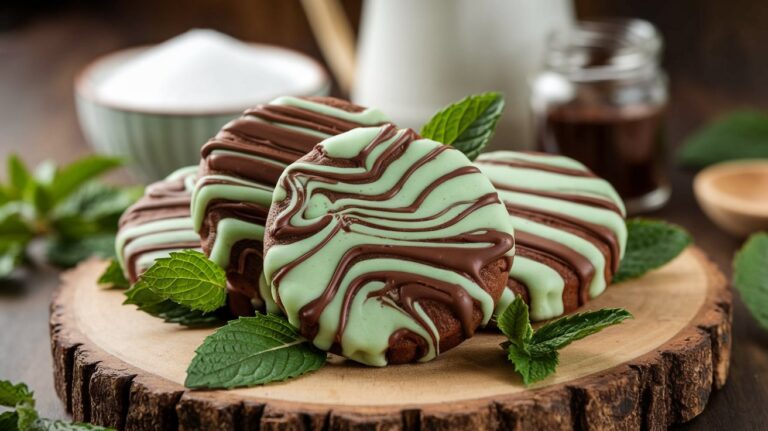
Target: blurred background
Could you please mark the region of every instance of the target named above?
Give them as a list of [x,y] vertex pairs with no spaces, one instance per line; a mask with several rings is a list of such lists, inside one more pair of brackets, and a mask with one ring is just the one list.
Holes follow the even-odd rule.
[[[270,44],[295,50],[316,60],[330,71],[330,95],[350,97],[350,58],[341,51],[355,49],[354,41],[364,25],[364,0],[340,0],[341,13],[324,22],[349,23],[350,36],[338,45],[321,20],[311,23],[304,7],[322,2],[291,0],[199,0],[175,1],[153,0],[4,0],[0,5],[0,159],[18,153],[30,166],[49,159],[66,164],[93,152],[78,122],[73,84],[78,73],[100,56],[129,47],[158,44],[193,28],[210,28],[246,42]],[[556,13],[572,14],[578,20],[612,17],[640,18],[653,24],[664,40],[659,67],[668,76],[662,133],[670,156],[660,158],[665,183],[671,184],[672,194],[667,205],[648,214],[683,225],[729,277],[732,256],[742,240],[718,229],[699,209],[691,187],[695,170],[680,167],[674,154],[692,132],[733,109],[768,109],[768,58],[765,47],[768,40],[768,3],[762,0],[578,0],[562,2],[567,12],[543,12],[524,30],[513,13],[505,34],[472,51],[478,61],[457,60],[485,83],[512,81],[522,76],[514,65],[523,61],[539,69],[543,52],[506,59],[497,49],[520,42],[513,34],[540,34]],[[0,328],[10,328],[33,342],[14,347],[14,356],[3,356],[3,350],[12,344],[0,342],[0,377],[27,381],[38,391],[40,410],[49,417],[61,417],[65,414],[51,387],[46,315],[50,293],[57,283],[57,271],[32,273],[26,287],[10,286],[0,293]],[[724,390],[714,394],[705,413],[686,426],[690,429],[765,429],[768,394],[764,379],[768,371],[767,336],[749,317],[743,303],[735,302],[734,347],[730,381]],[[431,25],[435,32],[450,34],[430,12],[412,17],[406,9],[392,12],[388,35],[408,37],[414,25]],[[501,127],[493,148],[536,147],[534,132],[511,124]],[[456,100],[455,95],[493,89],[449,84],[444,85],[446,101]],[[527,95],[507,106],[509,112],[529,110]],[[127,184],[137,180],[121,170],[109,179]],[[483,35],[464,34],[456,40],[482,40]],[[29,357],[41,361],[42,370],[29,368]],[[492,59],[503,58],[510,66],[489,65]],[[412,64],[414,75],[424,70],[420,64]],[[397,51],[388,53],[384,60],[395,61]],[[434,77],[451,76],[451,69]],[[539,72],[527,71],[525,80]],[[462,16],[453,16],[454,22],[462,22]],[[472,6],[481,7],[483,0],[477,0]],[[523,0],[530,5],[540,0]],[[358,62],[368,60],[358,54]]]

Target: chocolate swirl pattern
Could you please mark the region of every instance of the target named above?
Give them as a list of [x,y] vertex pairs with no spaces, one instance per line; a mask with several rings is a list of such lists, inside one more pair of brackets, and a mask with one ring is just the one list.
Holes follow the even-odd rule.
[[[214,262],[226,269],[231,295],[259,300],[265,298],[267,310],[272,310],[265,284],[260,279],[262,263],[262,242],[266,217],[272,200],[272,190],[285,167],[304,155],[323,139],[357,127],[384,123],[388,120],[377,110],[364,108],[335,98],[307,98],[281,97],[269,103],[246,111],[243,116],[225,125],[217,135],[203,146],[201,152],[200,179],[193,193],[191,210],[195,230],[200,234],[204,251]],[[253,310],[244,307],[241,314],[251,314]]]
[[200,249],[200,239],[193,228],[190,216],[190,197],[196,179],[197,165],[180,169],[168,176],[165,180],[154,183],[147,187],[145,194],[141,199],[125,211],[120,220],[118,233],[116,237],[116,254],[128,280],[132,283],[159,258],[168,256],[170,252],[186,249]]
[[609,182],[597,177],[582,164],[568,157],[536,153],[500,151],[481,155],[474,163],[492,181],[507,209],[516,234],[517,250],[508,285],[498,309],[503,310],[514,298],[515,294],[521,295],[529,303],[531,320],[544,320],[570,312],[603,292],[617,270],[625,249],[627,235],[623,202]]
[[487,323],[506,284],[514,243],[508,215],[488,179],[459,151],[430,140],[421,139],[413,131],[389,126],[360,128],[323,141],[309,154],[285,169],[276,188],[265,241],[264,273],[275,301],[301,333],[321,349],[333,351],[358,362],[375,366],[414,361],[427,361],[470,336],[479,325]]

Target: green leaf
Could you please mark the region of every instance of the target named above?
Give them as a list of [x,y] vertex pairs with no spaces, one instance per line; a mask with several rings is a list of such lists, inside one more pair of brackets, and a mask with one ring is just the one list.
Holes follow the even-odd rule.
[[9,407],[14,407],[20,404],[32,402],[34,401],[33,393],[24,383],[14,384],[6,380],[0,380],[0,406]]
[[34,427],[29,431],[114,431],[114,428],[108,428],[90,424],[82,423],[75,423],[58,420],[44,419],[39,419],[34,425]]
[[474,160],[491,139],[495,130],[496,125],[504,107],[504,99],[500,93],[491,92],[470,96],[444,108],[433,116],[422,128],[420,133],[423,137],[453,146],[464,153],[470,160]]
[[105,185],[99,182],[92,182],[86,184],[60,203],[52,214],[52,225],[58,234],[70,238],[80,238],[102,232],[116,232],[119,218],[126,208],[135,202],[143,194],[143,188],[139,187],[120,188]]
[[206,338],[198,349],[187,371],[186,386],[192,388],[228,388],[259,385],[289,379],[321,368],[326,362],[327,354],[313,346],[310,342],[300,336],[297,331],[283,318],[273,315],[258,314],[252,317],[243,317],[232,321]]
[[115,258],[115,235],[109,232],[104,234],[98,234],[79,239],[73,239],[61,237],[55,237],[49,240],[47,246],[47,258],[49,262],[55,265],[67,268],[77,265],[78,263],[91,257]]
[[0,382],[0,406],[10,407],[15,408],[15,415],[17,419],[17,427],[21,430],[26,430],[30,428],[33,423],[37,420],[38,416],[35,407],[35,402],[33,394],[24,383],[20,383],[15,385],[5,379]]
[[507,336],[510,341],[519,345],[523,345],[529,342],[533,334],[533,329],[529,320],[528,306],[520,296],[516,296],[514,300],[499,316],[497,320],[497,325],[503,334]]
[[702,167],[728,160],[755,158],[768,158],[768,115],[762,112],[752,111],[738,111],[727,115],[702,128],[686,139],[679,155],[679,159],[682,164],[692,167]]
[[7,160],[7,165],[10,190],[13,197],[18,198],[22,197],[27,189],[35,180],[24,163],[20,159],[16,154],[11,154]]
[[513,364],[515,369],[521,376],[525,385],[528,385],[544,379],[555,372],[559,362],[559,353],[555,350],[537,350],[532,352],[522,346],[511,343],[506,347],[508,358]]
[[99,279],[98,284],[106,287],[126,289],[130,287],[130,284],[124,275],[123,269],[118,261],[112,258],[109,265]]
[[0,279],[6,278],[12,274],[13,270],[17,268],[23,261],[25,249],[25,244],[18,242],[8,242],[2,241],[0,244]]
[[678,256],[692,241],[690,234],[680,227],[676,225],[657,220],[635,218],[627,220],[628,236],[626,251],[619,268],[613,279],[615,283],[642,276],[647,272],[662,266]]
[[99,156],[90,156],[78,160],[62,168],[59,168],[55,174],[51,186],[51,193],[55,200],[55,202],[59,202],[68,197],[80,187],[86,183],[107,172],[122,165],[122,160],[118,158]]
[[147,288],[153,293],[165,300],[169,300],[194,310],[205,312],[211,312],[225,305],[226,299],[226,275],[223,269],[210,260],[202,253],[191,250],[186,250],[179,252],[172,252],[169,257],[157,259],[153,265],[140,277],[135,287],[139,289]]
[[518,296],[501,314],[497,321],[498,327],[508,338],[508,342],[502,343],[501,347],[507,352],[507,356],[517,372],[522,376],[525,385],[540,381],[556,371],[559,360],[558,350],[573,342],[595,333],[609,326],[617,324],[633,316],[627,310],[616,308],[609,308],[567,316],[548,323],[534,331],[528,320],[529,313],[527,304]]
[[169,300],[165,300],[161,297],[155,294],[145,286],[141,286],[137,284],[133,286],[125,293],[127,298],[124,304],[133,304],[138,306],[140,310],[154,316],[162,319],[168,323],[174,323],[189,327],[206,327],[215,326],[223,323],[216,313],[204,313],[200,311],[192,310],[184,306],[175,303]]
[[14,411],[7,411],[0,414],[0,431],[18,431],[18,414]]
[[550,350],[558,350],[573,342],[598,332],[610,326],[618,324],[634,316],[626,310],[621,308],[604,308],[599,310],[574,314],[566,316],[548,323],[536,330],[531,340],[531,344],[539,349]]
[[768,233],[761,232],[752,235],[736,255],[733,264],[733,285],[739,292],[743,301],[753,316],[763,328],[768,330]]

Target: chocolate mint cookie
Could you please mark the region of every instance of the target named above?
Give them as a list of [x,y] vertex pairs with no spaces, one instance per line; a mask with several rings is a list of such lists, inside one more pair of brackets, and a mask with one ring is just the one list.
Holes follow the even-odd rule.
[[562,156],[534,153],[500,151],[481,155],[474,163],[493,183],[506,206],[515,230],[516,252],[507,290],[499,306],[500,311],[511,302],[515,294],[522,295],[530,307],[530,315],[533,320],[544,320],[570,312],[602,293],[616,272],[625,248],[627,235],[623,202],[608,182],[596,176],[578,161]]
[[488,322],[506,285],[514,244],[512,228],[506,210],[489,180],[458,150],[420,137],[411,130],[387,126],[360,128],[326,140],[285,170],[276,189],[265,236],[264,275],[271,286],[273,297],[293,325],[317,346],[359,362],[375,366],[429,360],[474,334],[477,327]]
[[[231,295],[254,299],[257,303],[266,300],[269,311],[269,295],[260,279],[262,268],[262,243],[265,221],[272,198],[272,190],[285,167],[307,153],[321,140],[357,127],[381,124],[388,120],[377,110],[364,108],[339,99],[325,97],[305,98],[281,97],[269,103],[246,111],[243,116],[225,125],[217,135],[202,147],[201,175],[192,198],[192,215],[195,230],[200,234],[204,252],[215,262],[226,269]],[[253,310],[242,309],[242,314],[252,314]]]
[[200,239],[193,228],[190,216],[190,198],[196,176],[197,166],[179,169],[164,180],[148,186],[144,196],[124,212],[119,222],[119,229],[116,239],[116,254],[128,280],[133,283],[147,269],[152,265],[157,258],[166,257],[171,252],[187,249],[200,249]]

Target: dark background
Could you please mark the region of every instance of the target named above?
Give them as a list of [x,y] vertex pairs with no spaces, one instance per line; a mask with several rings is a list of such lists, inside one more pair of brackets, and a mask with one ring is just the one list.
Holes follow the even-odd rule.
[[[90,152],[78,128],[73,105],[72,81],[79,69],[99,55],[129,46],[160,42],[193,27],[210,27],[244,40],[288,46],[322,60],[298,0],[196,0],[180,1],[138,0],[103,1],[3,0],[0,4],[0,159],[16,151],[31,165],[49,157],[64,163]],[[768,4],[763,0],[576,0],[576,10],[580,18],[612,16],[641,17],[657,25],[666,40],[663,63],[670,77],[670,105],[666,132],[671,147],[677,146],[688,133],[722,113],[739,107],[764,108],[768,105]],[[37,394],[41,413],[50,417],[63,417],[63,410],[53,391],[47,329],[48,301],[58,279],[56,271],[40,268],[29,271],[23,279],[0,286],[0,378],[28,382]],[[768,334],[759,329],[736,297],[731,377],[723,390],[713,394],[706,412],[683,428],[692,429],[768,429]],[[692,172],[677,169],[670,161],[669,172],[675,189],[669,206],[654,215],[686,226],[699,244],[730,277],[730,259],[741,242],[722,233],[702,215],[691,194]],[[343,0],[347,13],[356,25],[361,7],[360,0]]]

